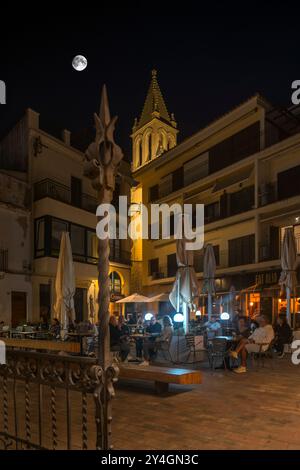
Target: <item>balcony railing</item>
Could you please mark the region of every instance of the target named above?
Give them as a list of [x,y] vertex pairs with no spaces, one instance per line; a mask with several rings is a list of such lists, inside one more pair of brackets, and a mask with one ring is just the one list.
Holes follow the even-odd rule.
[[79,204],[73,204],[72,199],[71,189],[65,185],[50,179],[45,179],[41,181],[34,184],[34,200],[36,201],[46,197],[48,197],[59,201],[82,209],[96,214],[97,202],[96,198],[84,193],[82,193],[79,200]]

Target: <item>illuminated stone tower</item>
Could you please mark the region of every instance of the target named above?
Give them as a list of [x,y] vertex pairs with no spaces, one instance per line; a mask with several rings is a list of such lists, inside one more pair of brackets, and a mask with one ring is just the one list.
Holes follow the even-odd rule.
[[132,130],[133,160],[133,172],[137,169],[158,157],[164,152],[174,147],[177,142],[177,124],[173,114],[169,115],[168,111],[157,81],[157,73],[155,69],[152,72],[152,78],[144,105],[140,119],[135,119],[134,125]]

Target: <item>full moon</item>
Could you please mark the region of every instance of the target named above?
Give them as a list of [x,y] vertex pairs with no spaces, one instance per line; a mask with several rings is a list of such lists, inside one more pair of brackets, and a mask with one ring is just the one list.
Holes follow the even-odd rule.
[[87,66],[87,59],[82,55],[78,55],[74,57],[72,61],[72,65],[75,70],[80,71],[84,70]]

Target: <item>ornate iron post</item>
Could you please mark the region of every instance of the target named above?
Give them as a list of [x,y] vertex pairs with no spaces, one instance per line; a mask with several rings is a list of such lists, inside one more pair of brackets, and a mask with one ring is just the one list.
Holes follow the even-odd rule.
[[[112,418],[111,407],[111,400],[114,394],[114,389],[113,384],[117,379],[118,370],[116,365],[112,362],[110,350],[109,325],[109,306],[110,298],[109,269],[109,256],[110,250],[109,237],[103,240],[98,239],[98,278],[99,290],[98,299],[99,311],[98,315],[99,321],[99,332],[98,351],[99,363],[103,370],[103,386],[101,393],[97,416],[98,436],[97,449],[107,449],[111,448],[110,438],[111,434],[111,422]],[[117,118],[116,116],[111,119],[106,88],[104,84],[102,91],[100,110],[99,115],[94,114],[96,133],[94,142],[91,143],[85,153],[85,157],[84,174],[92,179],[92,186],[98,191],[98,205],[105,203],[107,204],[111,203],[115,186],[115,179],[119,165],[123,157],[123,153],[121,149],[114,141],[114,135],[115,125]],[[98,217],[98,221],[102,219]]]

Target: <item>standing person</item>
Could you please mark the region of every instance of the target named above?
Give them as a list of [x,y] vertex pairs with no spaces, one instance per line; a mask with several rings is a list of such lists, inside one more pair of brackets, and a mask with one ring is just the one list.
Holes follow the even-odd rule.
[[275,327],[275,349],[276,349],[278,353],[278,357],[280,358],[284,357],[284,346],[285,344],[289,344],[292,342],[293,334],[291,328],[287,322],[286,316],[284,315],[280,315],[277,319],[277,323]]
[[170,316],[167,315],[163,317],[163,328],[161,334],[155,338],[155,341],[146,340],[143,345],[144,361],[139,365],[145,366],[149,366],[150,356],[154,355],[158,349],[165,346],[170,344],[173,334],[173,324]]
[[274,332],[273,328],[269,323],[267,317],[262,316],[257,319],[259,326],[248,338],[243,338],[239,343],[236,349],[229,354],[234,358],[237,359],[239,354],[241,355],[241,366],[234,370],[235,373],[245,373],[246,369],[247,353],[257,353],[266,351],[268,349],[269,345],[274,338]]

